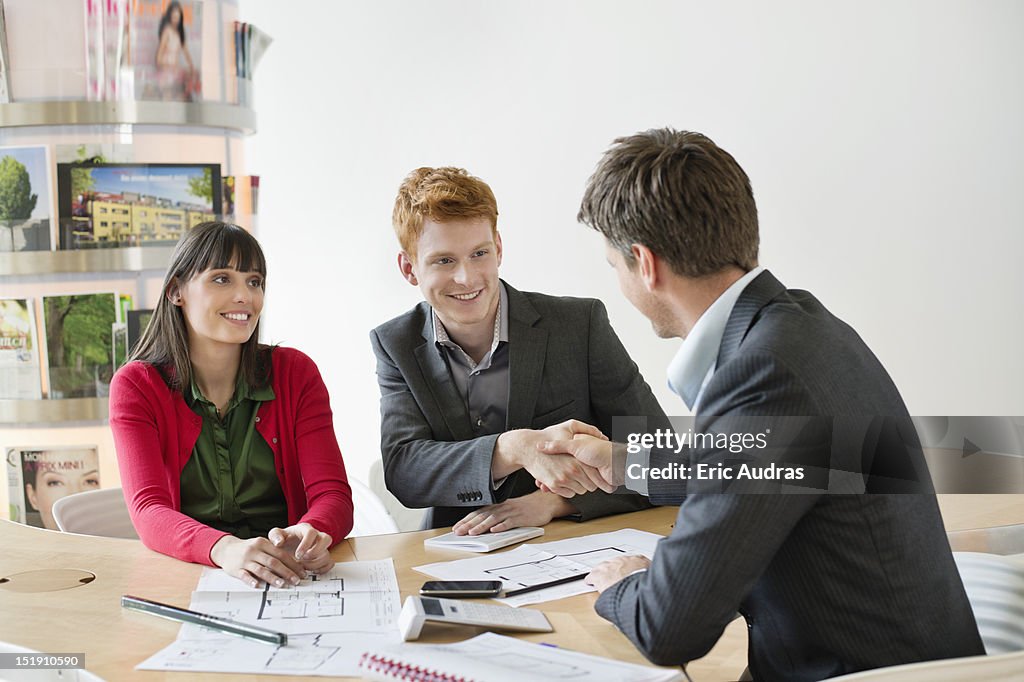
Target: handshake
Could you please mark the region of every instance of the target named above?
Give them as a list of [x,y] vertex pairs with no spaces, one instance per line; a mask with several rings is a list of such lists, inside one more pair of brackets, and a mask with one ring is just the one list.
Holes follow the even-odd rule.
[[568,420],[542,430],[521,430],[506,432],[499,437],[495,453],[495,462],[508,462],[509,466],[493,473],[504,475],[512,468],[525,468],[536,480],[539,489],[568,498],[599,489],[610,493],[623,483],[624,462],[617,459],[615,445],[597,428],[577,420]]

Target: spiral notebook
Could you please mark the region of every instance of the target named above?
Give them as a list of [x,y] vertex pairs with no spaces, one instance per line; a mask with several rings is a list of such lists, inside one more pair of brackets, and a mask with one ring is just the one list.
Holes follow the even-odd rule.
[[452,644],[404,644],[364,652],[359,663],[361,676],[370,680],[415,680],[422,682],[519,682],[536,679],[549,681],[570,680],[574,682],[673,682],[685,679],[679,670],[638,665],[590,655],[486,632],[471,639]]

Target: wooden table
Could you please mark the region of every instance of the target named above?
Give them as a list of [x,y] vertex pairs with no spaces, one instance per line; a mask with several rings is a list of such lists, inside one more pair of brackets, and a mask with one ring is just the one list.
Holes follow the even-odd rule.
[[[96,580],[74,588],[48,592],[20,593],[0,588],[0,640],[48,653],[85,652],[87,669],[106,679],[184,680],[179,674],[135,671],[134,666],[174,640],[179,626],[172,622],[122,610],[118,598],[127,593],[186,607],[202,568],[149,551],[138,541],[70,535],[0,521],[0,577],[38,569],[78,569],[96,574]],[[643,664],[643,658],[616,629],[593,612],[594,593],[536,605],[547,613],[556,632],[531,637],[578,650]],[[394,558],[402,597],[415,593],[425,577],[410,568],[418,564],[467,556],[461,553],[423,548],[423,539],[442,531],[426,531],[351,539],[339,544],[332,553],[337,561]],[[1024,522],[1024,495],[939,496],[948,530]],[[699,682],[734,680],[746,664],[746,631],[740,619],[729,626],[720,641],[707,656],[687,666],[692,677]],[[545,541],[630,527],[667,535],[675,518],[675,508],[661,508],[582,523],[555,522],[546,527]],[[448,641],[477,634],[474,628],[452,627],[443,636],[436,627],[423,640]],[[235,680],[239,678],[210,674],[188,675],[188,679]],[[281,680],[282,676],[264,676],[256,679]]]

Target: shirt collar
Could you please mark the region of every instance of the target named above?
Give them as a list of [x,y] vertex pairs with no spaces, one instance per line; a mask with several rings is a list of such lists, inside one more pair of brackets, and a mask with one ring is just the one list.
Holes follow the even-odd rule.
[[[258,401],[269,401],[274,399],[275,395],[272,387],[269,383],[262,387],[252,388],[244,381],[240,373],[237,380],[234,394],[225,410],[225,414],[243,400],[248,399]],[[203,394],[192,375],[189,390],[183,392],[186,403],[190,408],[194,406],[196,402],[207,405],[213,405]]]
[[699,318],[671,362],[667,371],[669,388],[682,398],[688,409],[693,410],[705,385],[713,371],[727,323],[736,302],[746,286],[764,270],[764,266],[758,266],[736,281],[715,300]]
[[[480,364],[480,369],[486,369],[490,362],[491,357],[499,344],[508,342],[508,298],[506,288],[503,282],[499,282],[499,301],[496,313],[491,346],[489,351]],[[460,346],[451,340],[443,324],[431,308],[435,343],[461,353],[467,358],[469,365],[475,369],[476,365]]]

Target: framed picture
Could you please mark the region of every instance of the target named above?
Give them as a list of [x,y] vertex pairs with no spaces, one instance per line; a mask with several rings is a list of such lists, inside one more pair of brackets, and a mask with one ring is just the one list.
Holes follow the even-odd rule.
[[142,164],[58,163],[58,204],[60,228],[60,248],[69,250],[131,246],[173,245],[190,227],[215,218],[222,205],[220,164]]
[[12,146],[0,148],[0,252],[23,251],[45,251],[51,249],[52,195],[48,146]]

